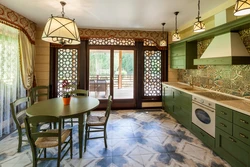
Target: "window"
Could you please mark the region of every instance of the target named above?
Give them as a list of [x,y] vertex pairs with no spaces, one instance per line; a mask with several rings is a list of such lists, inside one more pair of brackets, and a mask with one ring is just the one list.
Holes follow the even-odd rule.
[[10,107],[10,103],[14,101],[18,98],[26,96],[26,92],[22,84],[22,81],[20,73],[20,66],[18,38],[18,30],[9,26],[0,23],[0,79],[0,138],[4,135],[8,134],[14,130],[15,128],[11,114]]

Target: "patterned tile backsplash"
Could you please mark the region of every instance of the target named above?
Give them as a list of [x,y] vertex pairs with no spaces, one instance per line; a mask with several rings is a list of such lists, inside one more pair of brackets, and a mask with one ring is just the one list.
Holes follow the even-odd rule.
[[[221,66],[209,65],[204,66],[198,66],[198,69],[178,70],[178,81],[186,83],[190,82],[192,76],[193,84],[197,86],[213,90],[238,96],[247,98],[250,97],[250,65],[227,65]],[[246,47],[250,54],[250,29],[246,29],[239,32],[241,38]],[[198,59],[208,46],[212,40],[212,39],[202,41],[198,42]]]

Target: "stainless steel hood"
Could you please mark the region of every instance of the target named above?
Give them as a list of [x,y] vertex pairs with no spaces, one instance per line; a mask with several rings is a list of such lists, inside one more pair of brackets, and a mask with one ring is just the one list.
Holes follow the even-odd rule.
[[[200,59],[194,59],[194,65],[219,65],[246,64],[250,64],[250,56],[238,33],[239,32],[229,32],[224,34],[216,36],[214,38],[209,45],[205,51],[202,55]],[[224,20],[221,18],[224,18],[226,12],[222,13],[217,16],[215,16],[215,23],[218,19],[219,21]]]

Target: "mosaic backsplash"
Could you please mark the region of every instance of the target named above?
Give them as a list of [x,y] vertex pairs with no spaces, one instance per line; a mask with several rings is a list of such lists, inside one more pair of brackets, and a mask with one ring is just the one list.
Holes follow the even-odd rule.
[[[178,81],[182,82],[187,83],[191,80],[191,75],[192,77],[194,86],[197,86],[213,90],[238,96],[250,98],[250,65],[230,65],[220,66],[208,65],[206,66],[198,66],[198,69],[182,70],[178,70]],[[250,53],[250,29],[246,29],[239,32],[243,42]],[[212,40],[212,39],[202,41],[198,42],[198,59],[200,57]]]

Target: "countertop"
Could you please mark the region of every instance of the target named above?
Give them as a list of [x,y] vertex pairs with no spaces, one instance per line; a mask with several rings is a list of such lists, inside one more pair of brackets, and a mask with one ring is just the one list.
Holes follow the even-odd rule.
[[[239,112],[250,116],[250,100],[245,98],[242,98],[240,97],[214,91],[207,89],[194,86],[191,86],[187,84],[179,82],[162,82],[162,83],[167,85],[176,89],[192,95],[199,96],[212,101],[216,103],[217,104],[221,105]],[[206,97],[198,94],[200,92],[204,92],[202,91],[210,92],[214,92],[223,95],[229,96],[234,98],[234,100],[215,100],[211,98]]]

